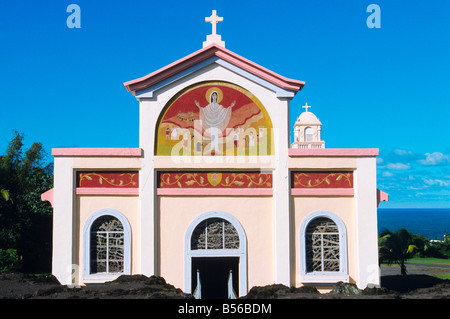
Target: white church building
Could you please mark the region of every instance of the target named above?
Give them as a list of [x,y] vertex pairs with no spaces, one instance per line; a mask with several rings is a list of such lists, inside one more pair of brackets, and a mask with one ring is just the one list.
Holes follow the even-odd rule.
[[[278,283],[290,286],[312,285],[321,288],[329,287],[338,281],[354,283],[360,288],[380,284],[378,261],[377,206],[380,200],[387,200],[387,194],[377,190],[376,171],[377,149],[325,148],[321,123],[306,103],[295,124],[292,146],[289,125],[290,104],[306,83],[284,77],[225,48],[225,44],[216,31],[216,24],[223,20],[214,12],[206,21],[212,23],[213,30],[200,49],[141,78],[123,83],[125,87],[137,101],[135,107],[140,116],[139,133],[139,148],[54,148],[54,188],[43,194],[42,198],[51,202],[53,207],[53,251],[52,272],[62,284],[80,284],[99,283],[112,280],[123,274],[161,275],[169,283],[199,298],[224,298],[245,296],[252,287]],[[314,110],[325,112],[326,107],[314,106]]]

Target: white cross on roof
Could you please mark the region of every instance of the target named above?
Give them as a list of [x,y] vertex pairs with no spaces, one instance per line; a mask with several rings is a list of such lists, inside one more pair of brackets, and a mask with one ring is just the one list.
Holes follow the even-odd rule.
[[217,16],[216,10],[212,10],[212,15],[209,17],[205,17],[205,22],[210,22],[212,25],[212,34],[208,35],[206,41],[203,42],[203,47],[205,47],[213,43],[220,45],[220,46],[225,47],[225,42],[221,40],[221,35],[217,35],[217,23],[219,22],[223,22],[223,17],[221,17]]
[[223,17],[218,17],[216,13],[216,10],[212,10],[212,15],[209,17],[205,17],[205,22],[210,22],[212,25],[212,35],[216,35],[216,27],[218,22],[223,22]]

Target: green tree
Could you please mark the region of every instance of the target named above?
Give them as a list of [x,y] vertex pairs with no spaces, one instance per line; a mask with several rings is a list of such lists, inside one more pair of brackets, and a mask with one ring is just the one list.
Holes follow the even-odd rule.
[[0,250],[16,249],[18,254],[22,269],[26,272],[43,271],[50,271],[51,261],[51,243],[52,209],[49,203],[41,201],[40,195],[52,187],[53,179],[53,169],[52,164],[46,162],[47,155],[41,143],[33,143],[30,148],[26,150],[23,143],[24,135],[14,130],[13,137],[9,144],[6,154],[0,156],[0,183],[3,189],[7,189],[9,200],[0,202]]
[[4,200],[8,201],[10,199],[9,192],[8,190],[4,189],[0,186],[0,192],[1,196],[5,199]]
[[417,247],[417,251],[416,255],[420,257],[446,258],[448,258],[447,250],[449,245],[446,244],[445,241],[441,242],[433,242],[428,238],[421,235],[412,233],[413,240],[413,244]]
[[379,236],[379,257],[380,263],[384,263],[391,264],[395,263],[399,265],[401,270],[402,276],[407,274],[405,263],[405,261],[413,256],[413,254],[417,247],[413,243],[413,237],[411,233],[404,228],[393,232],[387,230],[383,231]]

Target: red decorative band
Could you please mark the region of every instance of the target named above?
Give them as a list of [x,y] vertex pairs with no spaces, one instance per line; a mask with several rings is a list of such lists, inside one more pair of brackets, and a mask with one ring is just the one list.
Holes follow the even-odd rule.
[[239,188],[272,188],[272,173],[244,172],[166,172],[158,172],[158,187],[161,188]]
[[157,195],[162,196],[273,196],[273,189],[269,188],[210,188],[157,188]]
[[353,172],[292,172],[291,188],[353,188]]
[[99,188],[89,187],[85,188],[85,187],[81,188],[80,187],[76,188],[76,195],[120,195],[118,196],[127,195],[139,195],[139,189],[137,188]]
[[354,189],[350,188],[298,188],[296,189],[291,189],[291,195],[294,196],[354,196]]
[[102,171],[104,172],[77,172],[77,187],[90,188],[139,188],[139,173],[136,171],[109,172]]

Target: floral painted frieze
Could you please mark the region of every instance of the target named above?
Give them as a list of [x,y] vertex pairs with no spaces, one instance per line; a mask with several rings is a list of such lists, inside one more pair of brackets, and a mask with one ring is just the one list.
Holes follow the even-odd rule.
[[161,188],[272,188],[272,174],[268,173],[248,172],[169,172],[160,172],[158,175],[158,187]]
[[139,173],[136,171],[128,172],[130,171],[122,172],[109,172],[77,172],[77,187],[88,188],[139,188]]
[[292,172],[292,188],[353,188],[353,172],[308,172]]

